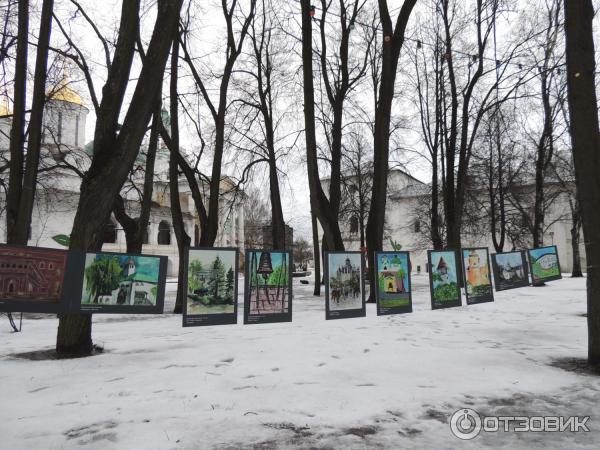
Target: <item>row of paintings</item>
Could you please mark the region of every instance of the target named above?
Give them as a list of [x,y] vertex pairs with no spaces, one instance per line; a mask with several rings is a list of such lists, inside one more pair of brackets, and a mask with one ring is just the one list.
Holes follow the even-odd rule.
[[[79,252],[31,247],[16,247],[1,245],[0,250],[0,311],[48,312],[57,313],[74,311],[92,313],[159,313],[163,313],[167,258],[163,256],[150,256],[100,252]],[[460,306],[462,302],[457,270],[459,259],[462,265],[467,305],[493,301],[491,274],[493,274],[497,291],[529,286],[529,274],[525,251],[492,254],[490,267],[487,248],[470,248],[459,252],[429,250],[428,257],[432,309]],[[189,248],[185,256],[183,326],[230,324],[237,323],[238,271],[239,252],[234,248]],[[292,321],[292,255],[289,251],[248,250],[246,254],[244,324]],[[326,288],[326,319],[333,319],[365,316],[364,258],[360,252],[328,252],[325,260]],[[377,315],[412,312],[410,256],[406,251],[377,252],[375,256]],[[556,246],[528,250],[530,267],[533,284],[559,279],[561,275]]]
[[[189,248],[186,255],[187,274],[184,281],[185,298],[183,312],[183,326],[217,325],[237,323],[238,271],[239,254],[236,248]],[[283,322],[290,322],[292,318],[292,255],[290,251],[277,251],[247,250],[246,257],[244,320],[244,324]]]
[[[461,250],[460,258],[464,280],[466,299],[468,305],[494,301],[491,277],[493,272],[496,291],[525,287],[530,285],[526,251],[520,251],[492,254],[491,258],[492,266],[490,271],[488,248],[471,248]],[[457,253],[453,251],[437,251],[431,250],[427,252],[430,271],[431,309],[437,309],[462,305],[461,290],[458,281],[459,274],[457,270],[458,258]],[[532,281],[534,285],[562,278],[556,245],[540,248],[527,250]]]
[[167,256],[146,256],[99,252],[82,252],[43,248],[0,245],[0,311],[55,313],[78,312],[86,313],[103,312],[132,313],[162,313],[163,309],[166,278]]

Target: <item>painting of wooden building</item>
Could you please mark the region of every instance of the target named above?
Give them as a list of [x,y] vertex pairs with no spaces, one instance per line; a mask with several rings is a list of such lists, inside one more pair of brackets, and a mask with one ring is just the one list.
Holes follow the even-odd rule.
[[45,249],[38,249],[3,246],[0,249],[0,299],[22,300],[31,302],[58,303],[62,295],[67,256],[67,252],[59,250]]

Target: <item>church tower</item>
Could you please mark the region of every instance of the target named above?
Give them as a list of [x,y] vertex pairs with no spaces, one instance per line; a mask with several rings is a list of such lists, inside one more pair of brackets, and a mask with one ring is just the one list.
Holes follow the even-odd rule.
[[84,102],[81,96],[69,86],[69,82],[66,74],[59,84],[46,92],[47,97],[44,114],[44,126],[42,143],[50,150],[54,157],[65,154],[74,149],[81,149],[85,144],[85,131],[87,114],[90,112],[85,106]]
[[7,98],[0,97],[0,152],[9,150],[10,138],[10,134],[12,119],[8,101]]

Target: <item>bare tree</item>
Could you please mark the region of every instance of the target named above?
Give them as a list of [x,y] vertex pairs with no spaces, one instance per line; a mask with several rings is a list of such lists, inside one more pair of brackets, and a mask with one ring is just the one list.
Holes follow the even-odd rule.
[[340,202],[340,219],[349,226],[350,239],[358,234],[359,245],[361,249],[366,247],[366,229],[367,219],[371,202],[371,194],[374,181],[373,174],[372,148],[363,135],[361,128],[356,128],[347,134],[346,142],[343,149],[342,168],[343,174],[341,180],[342,192]]
[[[94,143],[94,154],[90,168],[82,183],[80,197],[71,235],[70,248],[78,250],[98,250],[101,246],[102,229],[112,211],[115,199],[124,182],[138,152],[151,115],[157,92],[162,84],[163,74],[171,45],[171,39],[165,39],[164,35],[173,36],[178,23],[181,1],[157,0],[158,11],[153,33],[134,92],[121,128],[117,131],[118,119],[129,77],[139,26],[139,0],[123,2],[118,38],[97,116]],[[70,313],[60,316],[56,348],[59,353],[86,354],[93,350],[91,335],[91,315]]]
[[263,244],[263,234],[262,229],[265,223],[265,218],[269,216],[269,205],[261,196],[259,189],[251,189],[247,194],[247,200],[244,206],[244,226],[245,234],[244,239],[245,247],[248,249],[262,248]]
[[333,248],[343,248],[343,243],[337,219],[330,208],[327,208],[328,201],[320,183],[319,174],[315,119],[315,111],[313,63],[312,28],[311,3],[307,0],[301,0],[300,4],[302,31],[302,60],[304,112],[307,169],[310,197],[311,211],[317,218],[323,229],[325,242],[333,243]]
[[594,13],[591,0],[583,0],[576,2],[564,0],[565,18],[567,78],[571,139],[572,139],[578,197],[581,209],[587,259],[588,333],[588,360],[590,364],[600,365],[600,236],[597,232],[600,228],[600,211],[598,199],[600,199],[600,161],[599,157],[600,141],[600,131],[598,121],[598,108],[595,81],[595,57],[592,20]]
[[208,199],[208,211],[203,205],[199,213],[201,217],[201,230],[200,245],[209,246],[213,245],[217,237],[219,221],[219,200],[220,196],[222,167],[225,142],[226,117],[228,102],[228,91],[235,64],[242,51],[242,47],[255,13],[256,0],[250,0],[248,13],[241,19],[242,25],[237,37],[234,28],[234,24],[239,6],[237,0],[230,1],[222,0],[221,5],[226,24],[227,32],[225,62],[222,72],[217,76],[220,80],[219,87],[218,102],[214,103],[208,91],[205,80],[196,66],[190,52],[188,37],[189,14],[186,20],[180,42],[183,58],[187,65],[196,85],[209,109],[214,126],[215,136],[213,146],[213,158],[211,175],[209,180],[210,192]]
[[[390,121],[398,63],[409,18],[417,0],[405,0],[400,11],[394,27],[386,0],[378,0],[380,21],[383,32],[383,38],[381,56],[381,70],[377,108],[375,112],[373,173],[374,183],[367,225],[367,235],[368,257],[369,261],[374,261],[374,252],[382,249],[385,220],[387,181],[389,166]],[[371,286],[375,286],[375,272],[370,269],[370,278]]]
[[[542,17],[547,19],[542,23],[545,29],[540,38],[533,39],[534,46],[530,53],[539,73],[539,95],[542,107],[542,129],[537,136],[529,136],[536,149],[535,164],[535,198],[533,214],[533,248],[543,246],[544,227],[546,207],[545,194],[546,176],[555,152],[556,142],[560,133],[557,123],[562,113],[562,107],[566,93],[566,80],[560,69],[564,56],[560,43],[562,24],[561,0],[544,1]],[[541,50],[541,56],[537,55]]]
[[[321,0],[321,16],[319,20],[320,46],[317,50],[323,87],[327,104],[321,108],[321,117],[327,144],[330,169],[329,196],[321,207],[332,211],[333,220],[339,221],[342,181],[341,170],[342,166],[345,117],[348,113],[348,101],[351,94],[368,74],[369,64],[369,57],[376,33],[362,33],[357,24],[358,19],[366,4],[366,0],[339,0],[338,9],[334,8],[332,0]],[[342,238],[342,247],[335,247],[333,242],[325,242],[329,250],[344,250]],[[338,17],[338,24],[333,26],[328,19],[329,13]],[[341,232],[339,223],[333,229],[335,233]]]
[[285,227],[280,190],[280,161],[287,156],[288,150],[283,142],[287,137],[287,132],[282,136],[281,128],[286,114],[278,109],[281,98],[289,78],[286,68],[288,47],[277,33],[274,3],[269,0],[261,0],[257,14],[253,17],[249,32],[251,48],[246,67],[238,71],[247,76],[239,82],[239,88],[243,94],[241,98],[234,101],[235,105],[240,105],[236,117],[240,123],[237,130],[242,142],[231,143],[249,156],[249,161],[243,171],[242,182],[248,177],[254,167],[260,163],[268,166],[272,244],[274,249],[285,249]]

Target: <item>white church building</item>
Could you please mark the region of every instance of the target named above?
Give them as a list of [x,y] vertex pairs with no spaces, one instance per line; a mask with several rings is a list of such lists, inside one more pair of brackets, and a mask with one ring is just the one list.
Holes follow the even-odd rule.
[[[383,246],[384,250],[392,250],[390,239],[402,245],[402,250],[410,252],[412,268],[414,272],[427,272],[427,250],[433,248],[425,229],[428,225],[423,222],[429,219],[422,211],[430,205],[430,185],[424,183],[401,170],[395,169],[389,172]],[[573,264],[573,254],[570,231],[572,227],[568,195],[564,193],[556,196],[546,213],[545,223],[548,224],[543,237],[544,245],[557,245],[560,264],[563,272],[571,272]],[[339,221],[346,250],[360,250],[361,246],[358,219],[354,217],[345,217]],[[480,236],[463,236],[462,243],[463,247],[487,247],[490,254],[495,253],[494,246],[489,232],[484,229]],[[580,255],[583,272],[586,266],[583,230],[580,239]],[[329,179],[320,180],[326,193],[329,189]],[[512,251],[512,243],[508,239],[504,247],[504,251]],[[351,185],[356,177],[348,177],[343,181],[347,185]],[[531,185],[523,184],[522,189],[532,189]],[[351,189],[349,195],[358,195],[356,190]],[[482,190],[474,195],[487,195]],[[516,248],[516,250],[526,250],[526,248]]]
[[[86,119],[89,112],[81,96],[64,81],[49,96],[45,108],[40,171],[28,245],[55,248],[65,248],[66,239],[70,233],[78,204],[81,176],[88,169],[91,162],[93,145],[85,140]],[[142,253],[169,256],[168,276],[176,277],[179,258],[171,217],[168,174],[169,151],[160,140],[156,158],[151,211],[147,234]],[[245,196],[228,177],[221,179],[220,214],[219,230],[215,246],[227,246],[244,248],[244,207]],[[198,242],[201,226],[187,182],[183,176],[179,181],[180,199],[186,231],[192,240],[192,245]],[[133,183],[123,189],[126,210],[130,216],[138,217],[140,205],[138,191],[143,189],[143,172],[147,142],[144,140],[138,161],[141,175],[133,178]],[[126,252],[125,234],[113,214],[105,227],[103,251]],[[0,158],[9,160],[9,140],[11,124],[10,112],[7,104],[0,104]],[[6,242],[5,192],[0,191],[0,242]],[[8,170],[3,174],[8,179]]]

